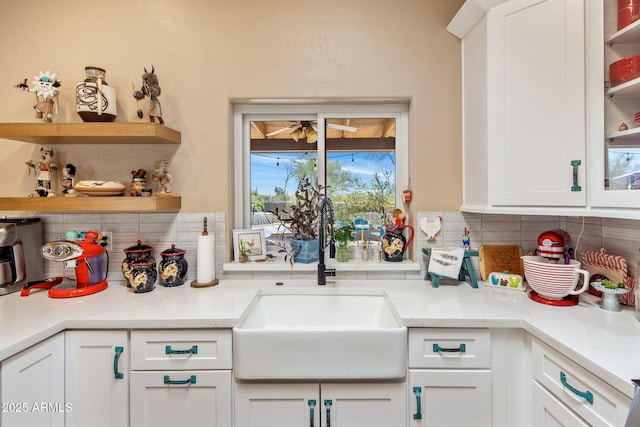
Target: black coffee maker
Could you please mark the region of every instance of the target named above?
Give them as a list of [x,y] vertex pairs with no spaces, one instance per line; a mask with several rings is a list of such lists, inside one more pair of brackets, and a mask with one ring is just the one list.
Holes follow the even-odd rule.
[[44,278],[44,259],[39,255],[43,240],[42,224],[39,218],[0,218],[0,295],[5,295],[20,290],[24,284],[30,281],[40,280]]

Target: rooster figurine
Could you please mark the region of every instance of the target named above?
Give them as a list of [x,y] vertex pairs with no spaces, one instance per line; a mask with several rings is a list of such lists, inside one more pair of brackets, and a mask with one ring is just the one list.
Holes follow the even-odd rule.
[[420,222],[420,229],[426,234],[429,241],[435,240],[435,235],[440,232],[441,228],[442,216],[438,216],[433,222],[429,222],[427,217],[422,218]]

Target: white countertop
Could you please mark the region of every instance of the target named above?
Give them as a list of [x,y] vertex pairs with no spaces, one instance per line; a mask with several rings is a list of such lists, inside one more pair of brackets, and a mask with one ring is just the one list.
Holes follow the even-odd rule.
[[482,287],[474,289],[467,283],[443,281],[437,289],[424,280],[356,280],[330,281],[326,287],[318,287],[310,280],[286,280],[283,286],[275,286],[275,280],[223,280],[215,287],[196,289],[187,285],[171,288],[157,286],[151,293],[135,294],[120,283],[110,283],[109,288],[98,294],[69,299],[52,299],[43,291],[33,290],[29,297],[20,297],[19,292],[0,297],[0,319],[3,329],[0,339],[0,361],[58,332],[68,329],[224,328],[233,327],[259,290],[300,291],[300,287],[325,292],[349,292],[364,288],[384,289],[406,327],[445,327],[522,328],[556,348],[631,398],[634,391],[631,379],[640,377],[640,322],[635,319],[632,307],[623,307],[623,312],[611,312],[598,308],[599,298],[584,293],[580,297],[580,304],[572,307],[553,307],[531,301],[525,292]]

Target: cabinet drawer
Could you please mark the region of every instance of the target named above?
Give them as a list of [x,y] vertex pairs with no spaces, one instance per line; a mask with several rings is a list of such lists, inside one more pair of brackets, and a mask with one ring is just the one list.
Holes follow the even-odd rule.
[[490,331],[486,329],[481,329],[413,328],[409,331],[409,368],[490,368]]
[[231,369],[232,363],[232,345],[231,330],[138,330],[131,332],[131,370],[162,370]]
[[129,404],[130,418],[130,425],[138,427],[212,426],[232,426],[231,410],[232,406],[232,379],[230,370],[208,371],[181,371],[134,372],[130,373],[130,400]]
[[552,394],[538,383],[534,382],[532,394],[532,425],[541,427],[554,426],[564,426],[589,427],[589,425],[564,405]]
[[624,425],[631,403],[630,399],[591,373],[543,343],[533,338],[532,343],[532,372],[534,380],[543,385],[563,403],[591,425],[596,426],[620,426]]

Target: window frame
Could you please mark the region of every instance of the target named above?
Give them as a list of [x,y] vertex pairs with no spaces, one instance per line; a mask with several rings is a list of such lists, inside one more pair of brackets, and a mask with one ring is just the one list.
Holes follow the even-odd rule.
[[320,102],[312,102],[300,104],[274,101],[266,103],[234,103],[233,119],[234,123],[234,159],[233,163],[234,169],[233,177],[234,183],[233,206],[234,204],[233,228],[250,228],[250,121],[285,120],[318,120],[318,154],[318,164],[319,178],[323,185],[326,158],[325,153],[325,123],[326,119],[357,118],[394,118],[396,122],[396,196],[396,206],[403,206],[402,192],[409,186],[409,125],[408,121],[409,109],[408,102],[397,100],[393,102],[378,103],[328,104]]

